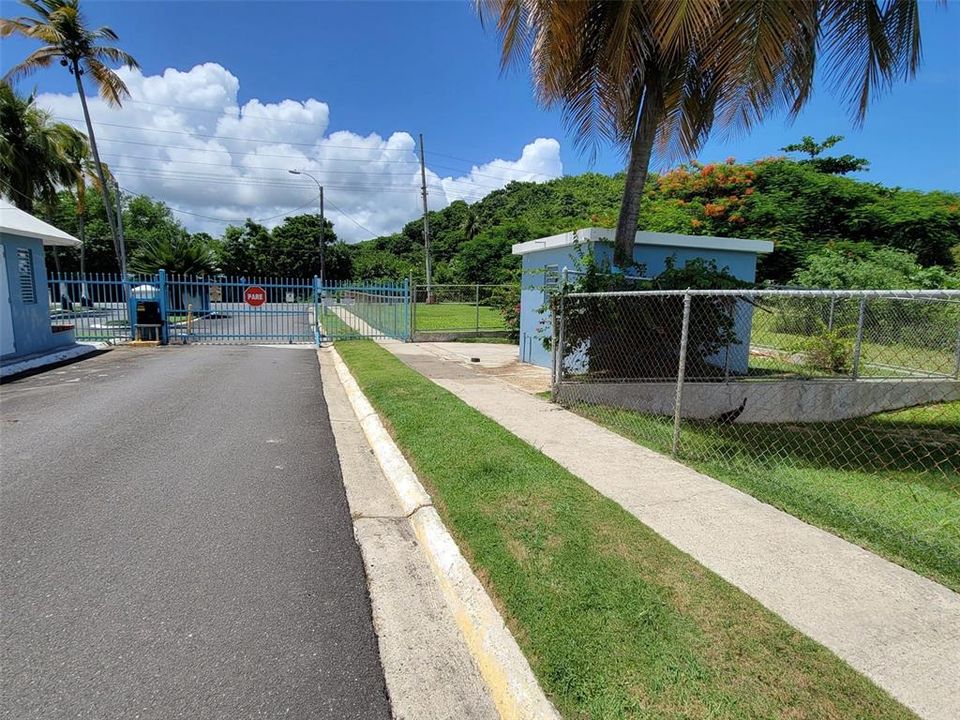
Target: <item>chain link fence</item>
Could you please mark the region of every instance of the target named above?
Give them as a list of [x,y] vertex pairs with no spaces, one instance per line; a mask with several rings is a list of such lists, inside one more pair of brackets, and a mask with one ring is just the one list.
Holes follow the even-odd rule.
[[870,547],[955,588],[960,588],[960,291],[690,290],[560,294],[554,305],[554,400],[652,449],[663,452],[809,521]]
[[506,335],[509,331],[508,323],[504,315],[503,308],[512,301],[519,302],[519,286],[515,284],[432,284],[429,289],[424,285],[414,285],[413,294],[412,328],[415,336],[434,333],[460,335]]

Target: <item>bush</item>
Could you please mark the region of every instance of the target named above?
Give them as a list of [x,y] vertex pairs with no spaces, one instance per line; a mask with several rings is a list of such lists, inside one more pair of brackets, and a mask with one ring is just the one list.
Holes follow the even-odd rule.
[[515,287],[498,287],[493,289],[490,296],[490,304],[500,312],[508,329],[511,341],[518,342],[520,333],[520,289],[519,285]]
[[[589,374],[607,379],[675,377],[679,363],[684,299],[682,295],[646,295],[642,296],[564,298],[564,357],[582,357]],[[709,361],[728,345],[741,343],[735,334],[734,311],[737,300],[725,297],[697,296],[692,301],[689,325],[686,366],[691,376],[709,377],[722,375],[723,370]],[[619,289],[733,289],[747,286],[711,261],[693,260],[678,268],[671,257],[663,272],[651,281],[637,283],[622,275],[601,272],[592,259],[586,263],[585,273],[572,287],[579,292]]]
[[804,340],[800,345],[800,349],[804,354],[807,365],[822,371],[835,374],[846,374],[851,367],[853,350],[851,342],[843,336],[847,333],[841,329],[829,330],[822,322],[818,333]]

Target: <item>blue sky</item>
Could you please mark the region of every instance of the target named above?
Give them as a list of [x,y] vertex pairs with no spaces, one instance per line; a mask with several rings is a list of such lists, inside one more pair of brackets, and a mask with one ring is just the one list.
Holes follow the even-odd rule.
[[[159,76],[169,67],[185,72],[202,63],[217,63],[239,82],[239,105],[255,98],[264,104],[317,99],[329,107],[326,135],[342,130],[363,138],[374,132],[384,139],[397,132],[425,135],[428,163],[438,177],[464,177],[472,167],[498,160],[521,163],[521,150],[537,138],[558,139],[563,173],[619,171],[622,159],[617,148],[603,147],[593,166],[566,132],[559,112],[537,107],[525,67],[501,75],[497,38],[481,28],[468,2],[87,2],[83,4],[92,23],[110,25],[120,34],[122,46],[138,58],[145,76]],[[925,62],[916,81],[896,88],[872,107],[863,130],[854,129],[845,108],[824,90],[817,92],[805,112],[791,125],[776,117],[740,139],[714,136],[699,155],[701,160],[750,159],[776,153],[778,148],[807,134],[820,138],[835,133],[848,137],[838,150],[868,157],[873,164],[865,179],[912,188],[960,190],[960,3],[945,9],[928,2],[922,8]],[[20,89],[71,95],[73,78],[56,66],[29,78]],[[4,41],[0,65],[5,70],[33,47],[23,40]],[[547,159],[540,158],[525,170],[555,174]],[[19,14],[19,4],[2,0],[0,10],[4,16]],[[372,209],[354,201],[355,218],[371,218]],[[230,218],[244,209],[238,204],[231,209],[210,215]],[[490,187],[499,184],[490,168],[480,175]],[[469,198],[490,188],[480,183]],[[145,124],[124,118],[116,124]],[[129,146],[113,148],[118,158]],[[74,116],[55,104],[60,115]],[[288,138],[273,136],[273,144]]]

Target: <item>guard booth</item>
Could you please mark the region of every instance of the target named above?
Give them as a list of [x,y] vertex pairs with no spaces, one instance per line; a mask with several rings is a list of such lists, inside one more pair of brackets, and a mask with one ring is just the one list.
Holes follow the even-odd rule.
[[131,289],[131,303],[134,309],[130,316],[134,318],[133,336],[136,341],[156,342],[160,344],[165,343],[164,320],[161,309],[160,294],[160,288],[154,285],[144,284]]

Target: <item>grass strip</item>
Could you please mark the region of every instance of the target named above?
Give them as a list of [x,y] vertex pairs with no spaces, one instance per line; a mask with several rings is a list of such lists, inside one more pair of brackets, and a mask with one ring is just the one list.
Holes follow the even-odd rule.
[[421,331],[452,331],[483,330],[503,330],[508,328],[501,313],[495,308],[481,305],[478,310],[476,306],[471,304],[439,303],[434,304],[418,303],[415,310],[416,330]]
[[682,552],[552,460],[368,341],[338,342],[338,350],[433,497],[435,505],[473,567],[501,609],[540,682],[562,714],[569,718],[904,718],[915,716],[844,662]]

